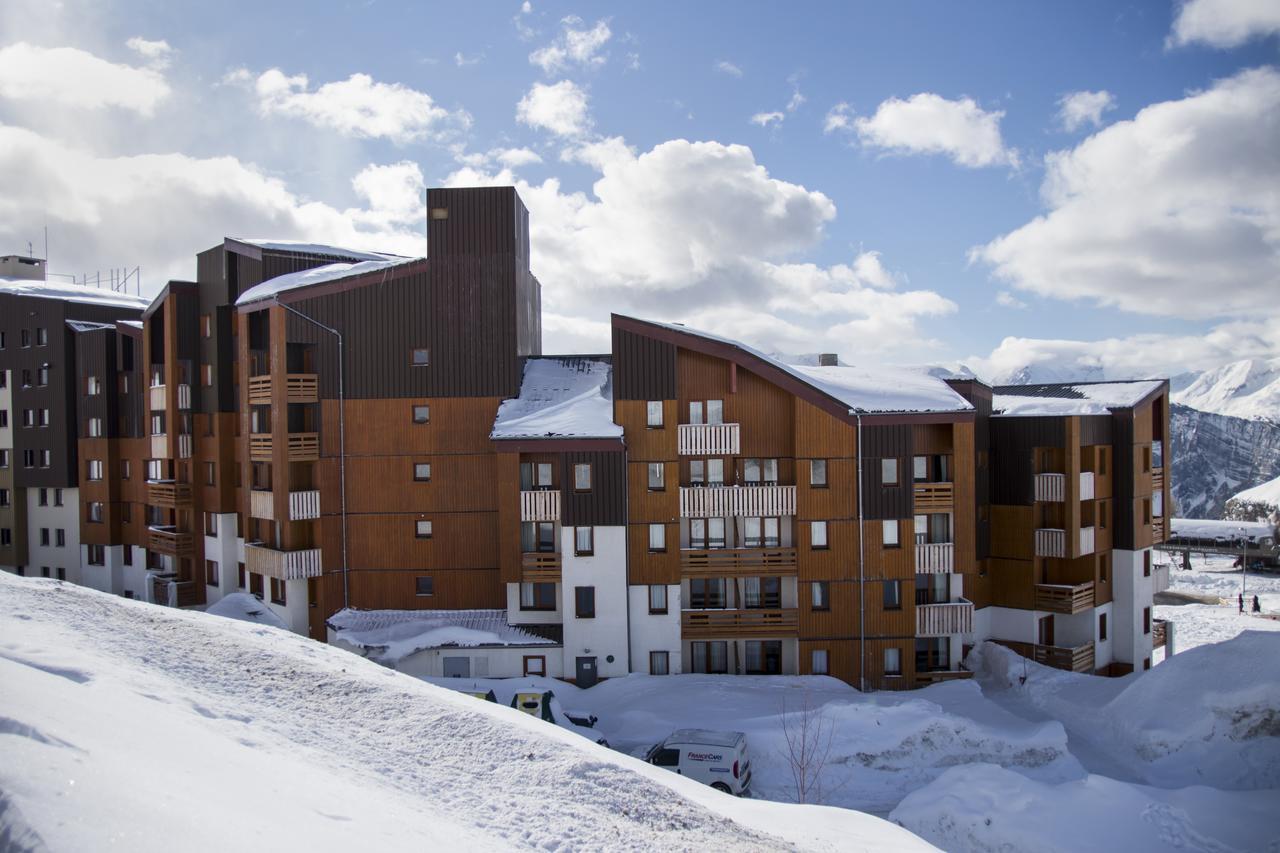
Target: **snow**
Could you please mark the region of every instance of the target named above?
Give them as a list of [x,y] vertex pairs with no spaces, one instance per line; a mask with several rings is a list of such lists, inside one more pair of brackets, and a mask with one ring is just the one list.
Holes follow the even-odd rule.
[[114,324],[75,320],[66,320],[67,327],[78,333],[105,330],[115,330]]
[[1230,500],[1245,503],[1261,503],[1280,507],[1280,477],[1276,478],[1237,493]]
[[233,593],[225,596],[206,609],[205,613],[284,629],[288,628],[286,623],[268,607],[250,593]]
[[390,666],[414,653],[430,648],[453,647],[557,645],[551,641],[508,624],[506,610],[425,610],[419,611],[397,610],[375,610],[369,611],[346,609],[335,614],[327,621],[337,638],[352,645],[369,651],[371,660]]
[[1253,420],[1268,420],[1280,422],[1280,357],[1268,360],[1254,359],[1240,360],[1202,373],[1187,387],[1171,396],[1172,402],[1209,412]]
[[[1183,569],[1180,556],[1171,556],[1170,592],[1215,597],[1220,603],[1156,604],[1153,616],[1173,623],[1176,654],[1204,645],[1227,641],[1248,630],[1280,633],[1280,618],[1264,618],[1280,616],[1280,574],[1250,571],[1245,582],[1245,589],[1249,597],[1244,615],[1239,612],[1237,596],[1241,593],[1241,574],[1232,556],[1202,555],[1192,553],[1190,569]],[[1254,594],[1259,597],[1262,614],[1256,615],[1248,611]],[[1157,649],[1152,662],[1161,660],[1161,651]]]
[[272,251],[283,251],[300,254],[347,258],[356,261],[378,261],[399,259],[403,257],[386,253],[377,253],[352,250],[335,246],[301,241],[231,238],[235,242],[241,243]]
[[52,850],[124,849],[142,851],[257,849],[335,851],[448,849],[921,850],[929,847],[903,829],[873,817],[842,809],[741,800],[607,749],[521,712],[434,687],[337,649],[272,628],[145,604],[62,583],[0,573],[0,788],[0,836],[26,828]]
[[1222,537],[1233,541],[1243,536],[1259,538],[1273,536],[1275,532],[1275,526],[1267,523],[1209,519],[1190,519],[1172,518],[1170,524],[1170,536],[1203,539],[1211,539]]
[[1013,386],[1003,386],[993,397],[992,407],[994,415],[1014,417],[1021,416],[1106,415],[1113,409],[1132,407],[1162,386],[1162,380],[1142,380],[1138,381],[1066,384],[1054,389],[1055,393],[1064,392],[1073,396],[1041,396],[1034,393],[1035,386],[1029,386],[1026,392],[1015,391]]
[[67,283],[56,283],[44,281],[0,278],[0,294],[8,293],[13,295],[55,299],[79,303],[142,310],[148,307],[150,299],[125,293],[121,293],[107,289]]
[[519,396],[502,402],[499,407],[491,434],[492,439],[545,438],[621,438],[624,429],[613,421],[611,370],[610,361],[588,357],[540,357],[526,360]]
[[281,293],[364,274],[380,271],[389,271],[395,267],[416,262],[423,259],[390,259],[380,256],[375,260],[367,260],[350,263],[334,263],[275,277],[248,289],[237,300],[235,305],[240,306],[272,298]]

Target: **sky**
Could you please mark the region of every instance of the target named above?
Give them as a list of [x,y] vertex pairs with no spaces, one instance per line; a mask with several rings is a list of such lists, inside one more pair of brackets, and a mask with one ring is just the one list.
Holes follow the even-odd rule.
[[962,363],[994,382],[1031,367],[1038,378],[1166,376],[1280,352],[1280,4],[1272,0],[1032,3],[549,3],[298,2],[201,4],[152,0],[4,0],[0,19],[0,252],[43,252],[46,225],[51,272],[74,275],[138,266],[144,294],[195,274],[195,254],[229,236],[303,240],[419,256],[426,253],[424,187],[514,184],[531,213],[532,268],[543,286],[544,352],[607,351],[610,311],[685,323],[782,353],[838,352],[848,363]]

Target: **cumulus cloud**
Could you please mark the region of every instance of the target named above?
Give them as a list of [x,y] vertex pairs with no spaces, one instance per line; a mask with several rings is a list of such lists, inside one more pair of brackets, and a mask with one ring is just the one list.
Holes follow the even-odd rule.
[[727,60],[723,60],[716,63],[715,70],[721,73],[731,76],[739,78],[743,77],[743,72],[741,68],[735,64]]
[[456,66],[460,68],[478,65],[484,58],[484,52],[471,57],[467,57],[460,51],[455,53],[454,61]]
[[1280,5],[1271,0],[1185,0],[1179,8],[1166,43],[1170,48],[1198,42],[1220,48],[1235,47],[1255,37],[1273,35],[1280,32]]
[[155,108],[170,95],[170,87],[158,70],[113,63],[80,49],[68,47],[45,48],[21,42],[0,49],[0,98],[48,103],[79,109],[96,110],[111,107],[129,110],[148,117],[154,114]]
[[1027,307],[1026,303],[1019,299],[1007,290],[1002,290],[997,292],[995,300],[997,304],[1003,307],[1022,309]]
[[246,69],[237,69],[224,77],[224,83],[242,84],[251,88],[257,99],[257,111],[264,116],[280,116],[301,119],[317,127],[333,130],[346,136],[358,138],[385,138],[397,144],[405,144],[426,139],[440,139],[470,125],[470,116],[464,111],[451,112],[437,105],[429,95],[400,84],[375,81],[368,74],[356,73],[345,80],[325,83],[312,91],[306,74],[288,76],[278,68],[272,68],[255,77]]
[[561,72],[572,66],[590,68],[604,65],[607,57],[601,52],[612,35],[606,20],[600,20],[591,28],[579,28],[583,22],[574,15],[562,19],[562,32],[552,43],[529,54],[529,61],[549,75]]
[[554,84],[535,83],[517,105],[516,120],[531,127],[544,129],[563,137],[579,136],[587,132],[592,124],[588,109],[588,98],[584,90],[568,79]]
[[823,130],[828,134],[838,131],[852,131],[854,115],[851,106],[846,102],[840,102],[832,107],[825,116]]
[[801,74],[797,73],[788,77],[787,81],[792,87],[792,94],[783,110],[776,111],[758,112],[749,119],[751,123],[766,127],[772,124],[781,125],[788,115],[795,113],[807,100],[800,90],[798,84]]
[[411,223],[425,220],[425,206],[423,194],[426,186],[424,177],[418,164],[406,160],[394,164],[384,165],[371,164],[360,171],[352,180],[353,189],[367,204],[368,212],[360,218],[365,222],[375,222],[383,228],[390,228],[396,224]]
[[[1001,111],[985,111],[971,98],[949,100],[933,93],[918,93],[906,99],[891,98],[881,103],[872,117],[853,117],[852,124],[863,146],[879,148],[892,153],[945,155],[958,165],[973,167],[1017,164],[1016,152],[1005,147],[1000,130]],[[838,117],[835,129],[850,126]]]
[[762,112],[754,114],[750,119],[750,123],[763,127],[767,127],[771,124],[779,124],[783,121],[785,117],[784,113],[777,111],[771,112]]
[[1183,98],[1147,106],[1132,120],[1114,123],[1069,150],[1049,154],[1041,193],[1048,212],[972,251],[970,258],[990,265],[997,278],[1020,289],[1063,299],[1086,299],[1140,313],[1191,317],[1276,315],[1280,307],[1280,195],[1276,191],[1276,176],[1280,174],[1280,70],[1262,68],[1247,70]]
[[127,40],[126,46],[137,53],[153,67],[157,69],[165,69],[170,63],[172,48],[165,40],[149,40],[136,36]]
[[1063,96],[1059,101],[1058,121],[1063,129],[1068,132],[1073,132],[1086,124],[1090,124],[1096,128],[1101,126],[1103,112],[1116,108],[1114,96],[1106,90],[1098,91],[1078,91]]

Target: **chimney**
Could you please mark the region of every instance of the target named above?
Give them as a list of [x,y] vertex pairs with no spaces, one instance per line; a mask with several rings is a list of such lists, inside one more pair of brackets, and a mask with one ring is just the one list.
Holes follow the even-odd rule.
[[838,354],[834,353],[821,353],[818,358],[818,362],[819,366],[838,366],[839,363]]

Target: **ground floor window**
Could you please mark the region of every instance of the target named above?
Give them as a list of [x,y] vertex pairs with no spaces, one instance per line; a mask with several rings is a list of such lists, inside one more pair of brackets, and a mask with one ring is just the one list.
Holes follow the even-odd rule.
[[691,643],[692,659],[691,664],[691,671],[695,673],[710,674],[728,674],[728,666],[727,641],[698,641]]
[[901,664],[901,650],[897,648],[886,648],[884,651],[884,674],[887,676],[896,676],[901,675],[902,671]]
[[555,583],[522,583],[521,588],[521,594],[520,609],[525,610],[556,610]]
[[545,656],[524,656],[523,661],[523,674],[526,676],[546,676],[546,660]]
[[271,602],[280,606],[286,606],[286,581],[272,577],[270,585]]
[[917,673],[925,672],[946,671],[950,668],[950,638],[946,637],[917,639],[915,643],[915,653],[916,657],[915,666]]
[[263,598],[263,575],[256,573],[249,573],[249,590],[251,594],[255,596],[260,600]]
[[745,646],[745,673],[750,674],[777,675],[782,671],[781,657],[782,653],[782,641],[772,641],[746,641]]
[[668,611],[667,588],[663,585],[651,585],[648,587],[649,599],[649,610],[650,614],[666,614]]
[[212,560],[205,560],[206,585],[216,587],[220,584],[218,578],[219,572],[219,567],[217,562]]
[[811,652],[811,672],[815,675],[826,675],[829,673],[828,662],[828,652],[824,649],[813,649]]
[[650,672],[651,675],[669,675],[669,653],[666,651],[651,651],[649,656]]

